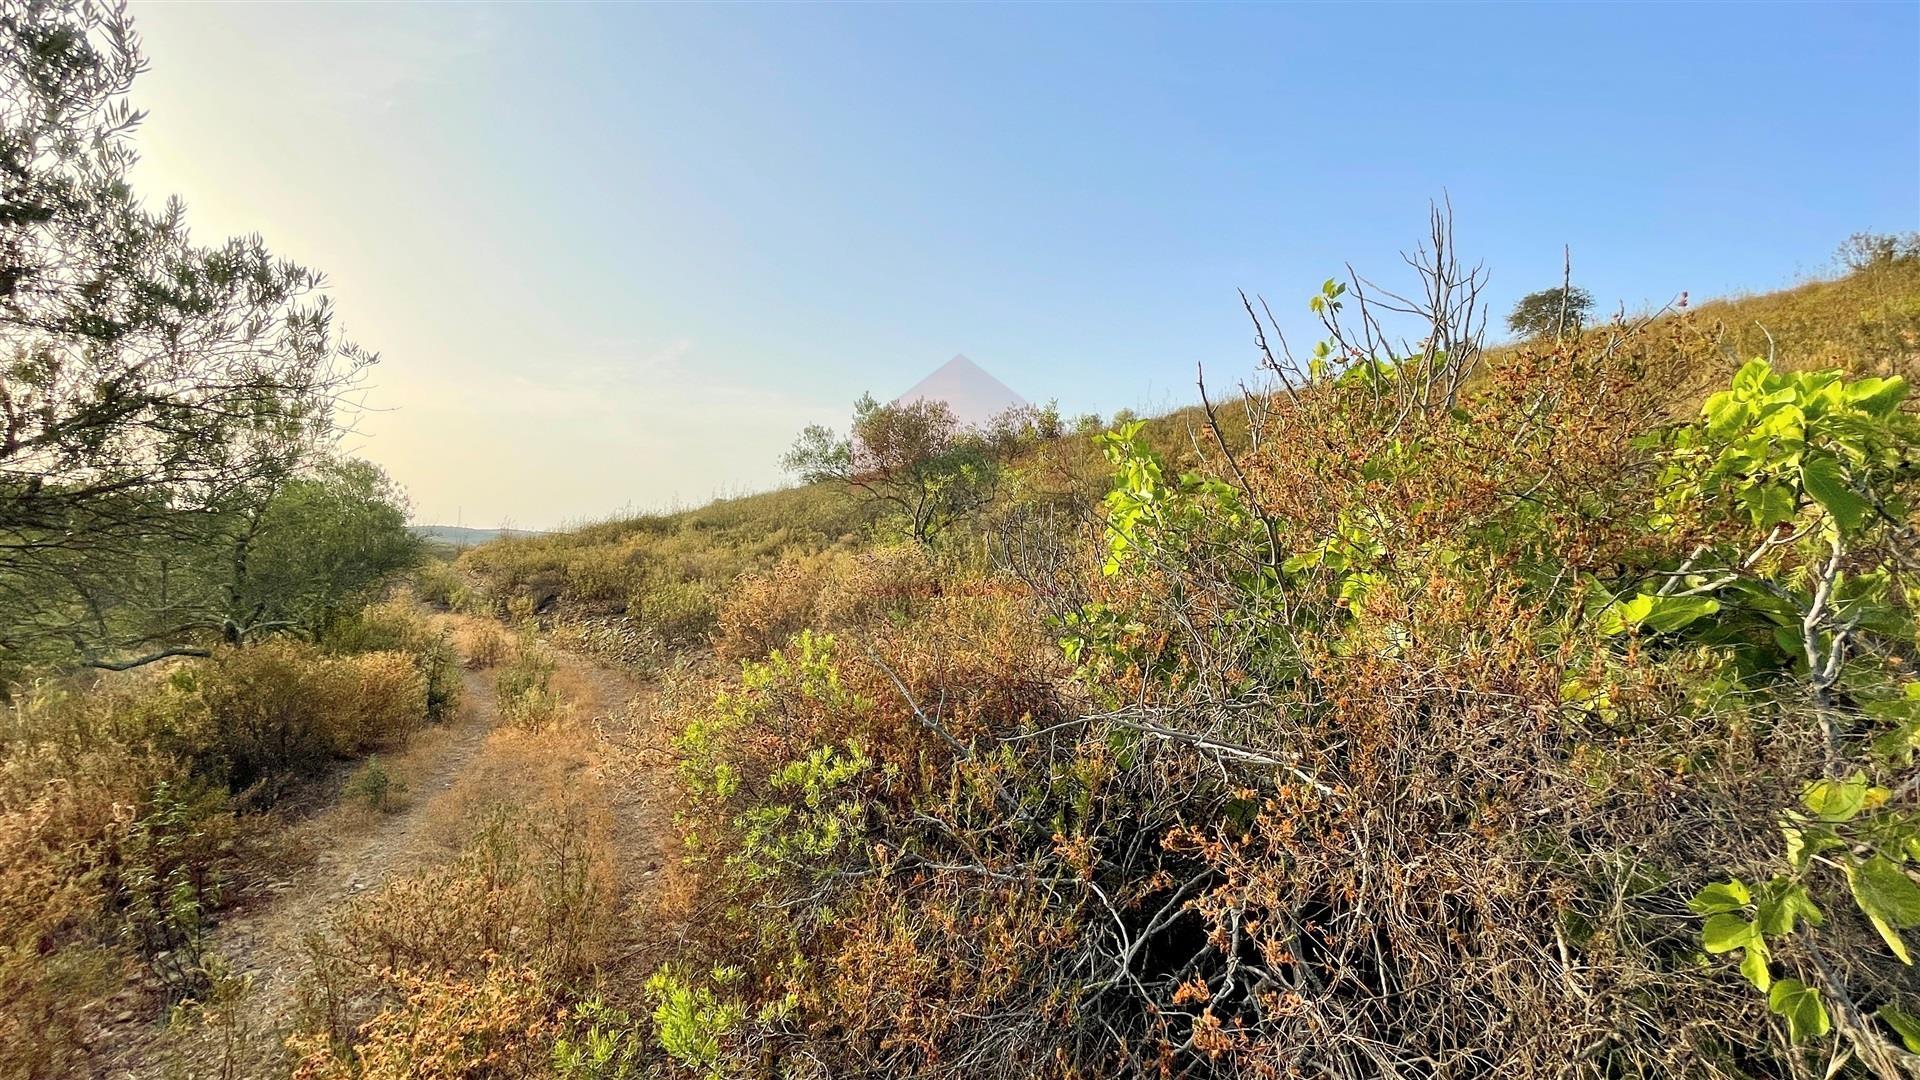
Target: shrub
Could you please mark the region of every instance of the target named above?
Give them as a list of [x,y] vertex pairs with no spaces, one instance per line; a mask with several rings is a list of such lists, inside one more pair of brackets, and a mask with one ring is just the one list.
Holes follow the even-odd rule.
[[625,1011],[608,1006],[596,996],[576,1005],[571,1018],[571,1027],[555,1038],[552,1050],[552,1067],[559,1080],[640,1080],[647,1075],[648,1057],[641,1023]]
[[88,1006],[119,986],[133,963],[145,967],[169,995],[188,993],[203,985],[208,969],[202,946],[208,917],[222,900],[238,826],[221,791],[189,773],[189,764],[169,751],[205,734],[190,697],[166,680],[143,673],[88,692],[48,683],[15,698],[0,716],[0,1076],[64,1076],[82,1050]]
[[301,1058],[292,1075],[299,1080],[504,1080],[547,1076],[551,1039],[562,1029],[555,1018],[550,988],[539,972],[497,962],[469,975],[403,972],[390,977],[396,1003],[380,1010],[362,1025],[358,1041],[347,1054],[322,1037],[296,1037],[291,1046]]
[[427,718],[426,684],[411,655],[383,651],[346,656],[327,656],[290,640],[275,640],[250,648],[223,651],[194,676],[217,735],[211,751],[223,762],[230,785],[237,791],[258,785],[261,797],[272,799],[291,777],[311,775],[334,757],[355,755],[397,742]]
[[427,719],[438,723],[447,719],[457,707],[461,686],[458,659],[449,631],[429,623],[405,598],[370,605],[331,624],[321,640],[330,650],[348,652],[390,651],[410,654],[425,680]]
[[627,615],[633,622],[671,644],[689,644],[702,640],[715,624],[715,608],[710,588],[701,581],[649,581],[641,586],[628,598]]
[[835,560],[817,602],[818,626],[831,630],[870,629],[885,623],[905,623],[945,589],[943,574],[946,570],[924,546],[908,544],[883,545]]
[[[689,983],[671,969],[662,969],[648,979],[646,990],[655,1003],[653,1019],[659,1045],[675,1063],[711,1080],[720,1080],[730,1072],[722,1067],[725,1042],[733,1035],[743,1019],[740,1005],[717,997],[713,987]],[[718,967],[712,974],[712,982],[722,987],[739,979],[740,971]]]
[[414,576],[414,588],[422,600],[444,611],[465,611],[473,599],[471,589],[452,562],[429,558],[416,570]]
[[470,667],[478,669],[490,669],[506,661],[513,652],[514,640],[496,624],[490,621],[480,622],[476,621],[462,628],[460,652],[465,656]]
[[1906,960],[1920,915],[1914,755],[1920,732],[1908,566],[1920,455],[1901,380],[1748,364],[1726,381],[1712,320],[1669,318],[1484,354],[1473,334],[1476,281],[1442,250],[1423,266],[1434,331],[1408,356],[1344,334],[1378,315],[1331,281],[1314,302],[1330,333],[1296,386],[1250,400],[1240,437],[1216,427],[1209,404],[1186,447],[1150,425],[1123,424],[1102,442],[1115,474],[1093,542],[1020,564],[1021,583],[956,576],[825,636],[834,584],[766,575],[735,601],[726,650],[750,657],[764,628],[812,622],[682,716],[683,838],[707,896],[686,950],[660,975],[656,1035],[681,1069],[819,1075],[1548,1075],[1900,1075],[1919,1010]]
[[742,576],[735,584],[717,615],[716,651],[722,658],[735,660],[762,657],[801,629],[815,624],[817,600],[831,566],[830,556],[792,553],[764,571]]
[[376,755],[371,755],[361,768],[342,790],[342,798],[362,805],[371,810],[382,813],[392,812],[403,807],[408,785],[393,778],[389,771]]
[[548,647],[530,631],[523,634],[515,649],[513,660],[496,673],[496,695],[501,718],[513,726],[530,731],[539,731],[566,721],[571,715],[572,704],[552,686],[555,663]]
[[1920,233],[1910,232],[1902,234],[1861,232],[1850,235],[1837,249],[1835,259],[1847,271],[1857,273],[1920,257]]
[[122,938],[157,979],[171,1002],[201,994],[209,988],[214,971],[208,938],[213,911],[221,903],[223,886],[218,869],[232,842],[232,821],[223,794],[195,782],[161,782],[155,785],[144,813],[130,823],[120,844],[119,858],[108,874]]

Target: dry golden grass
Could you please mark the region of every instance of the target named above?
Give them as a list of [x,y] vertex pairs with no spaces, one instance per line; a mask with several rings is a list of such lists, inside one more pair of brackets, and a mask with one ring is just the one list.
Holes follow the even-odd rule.
[[482,670],[490,669],[506,661],[513,653],[514,643],[512,637],[494,621],[475,618],[463,618],[449,621],[457,626],[454,635],[456,646],[470,668]]

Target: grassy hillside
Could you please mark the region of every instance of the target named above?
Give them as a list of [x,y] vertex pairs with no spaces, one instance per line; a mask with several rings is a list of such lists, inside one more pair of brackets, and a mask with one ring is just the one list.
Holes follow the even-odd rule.
[[1501,346],[1469,373],[1458,350],[1405,359],[1334,341],[1331,366],[1293,392],[1255,400],[1216,438],[1197,408],[1110,435],[1043,438],[1012,454],[993,503],[930,546],[903,542],[888,517],[825,485],[477,548],[428,585],[441,600],[530,617],[590,645],[638,639],[647,665],[678,658],[660,703],[679,771],[688,896],[664,917],[684,932],[602,1026],[620,1062],[668,1076],[1693,1076],[1911,1076],[1920,1055],[1920,999],[1909,958],[1920,916],[1920,690],[1912,598],[1920,444],[1903,380],[1920,366],[1920,262],[1904,260],[1774,294],[1732,299],[1564,340]]
[[[679,513],[610,520],[568,531],[510,538],[473,551],[461,563],[499,610],[519,598],[544,611],[556,605],[582,613],[629,616],[640,626],[666,621],[666,636],[684,644],[713,629],[714,597],[747,570],[830,548],[852,550],[872,543],[877,513],[835,486],[812,484],[730,499]],[[1673,361],[1694,376],[1695,392],[1675,405],[1691,407],[1707,386],[1722,382],[1747,358],[1772,356],[1781,369],[1839,368],[1853,375],[1920,375],[1920,260],[1905,259],[1771,293],[1709,301],[1662,316],[1649,332],[1667,334]],[[1110,471],[1091,435],[1069,435],[1022,460],[1005,504],[1047,502],[1086,511],[1105,493]],[[1192,464],[1194,433],[1206,431],[1207,417],[1197,404],[1148,421],[1142,434],[1157,451],[1182,464]],[[1246,415],[1236,401],[1219,410],[1229,439],[1244,439]],[[1517,355],[1522,346],[1502,345],[1488,351],[1494,362]],[[1592,330],[1590,341],[1603,343],[1611,329]]]

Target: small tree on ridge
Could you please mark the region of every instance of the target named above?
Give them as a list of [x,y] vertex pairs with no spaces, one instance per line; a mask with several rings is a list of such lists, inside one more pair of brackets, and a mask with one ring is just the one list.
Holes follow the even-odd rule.
[[1544,337],[1577,332],[1585,325],[1594,303],[1587,290],[1574,286],[1557,286],[1528,294],[1518,301],[1506,321],[1513,332],[1529,337]]
[[994,438],[961,424],[946,403],[933,400],[880,404],[869,393],[857,401],[849,433],[843,437],[823,425],[808,426],[782,460],[784,467],[807,483],[839,482],[900,514],[915,542],[929,543],[955,521],[984,507],[992,498],[1001,472]]

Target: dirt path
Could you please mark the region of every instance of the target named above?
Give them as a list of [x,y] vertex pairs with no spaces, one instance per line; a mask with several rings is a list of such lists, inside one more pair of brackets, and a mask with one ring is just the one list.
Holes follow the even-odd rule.
[[581,703],[598,748],[593,769],[609,804],[621,925],[610,967],[616,972],[629,964],[644,972],[664,941],[676,933],[677,927],[663,923],[658,912],[676,878],[672,761],[657,711],[657,691],[626,672],[583,653],[558,649],[556,679]]
[[[334,806],[297,827],[320,852],[307,867],[270,887],[269,894],[228,913],[214,931],[214,949],[245,986],[238,1029],[214,1032],[174,1029],[124,1010],[101,1035],[93,1076],[115,1080],[172,1080],[179,1077],[261,1077],[285,1075],[284,1039],[294,1029],[306,935],[324,929],[352,896],[440,864],[453,856],[464,839],[448,826],[459,819],[463,782],[476,767],[498,722],[494,672],[467,670],[457,721],[426,733],[390,762],[390,770],[408,783],[403,806],[386,814],[348,805]],[[625,932],[618,935],[622,956],[637,956],[656,935],[645,929],[661,885],[670,875],[671,813],[660,760],[635,763],[635,742],[654,743],[647,687],[626,674],[583,655],[556,650],[556,686],[570,697],[594,739],[589,762],[608,800]]]

